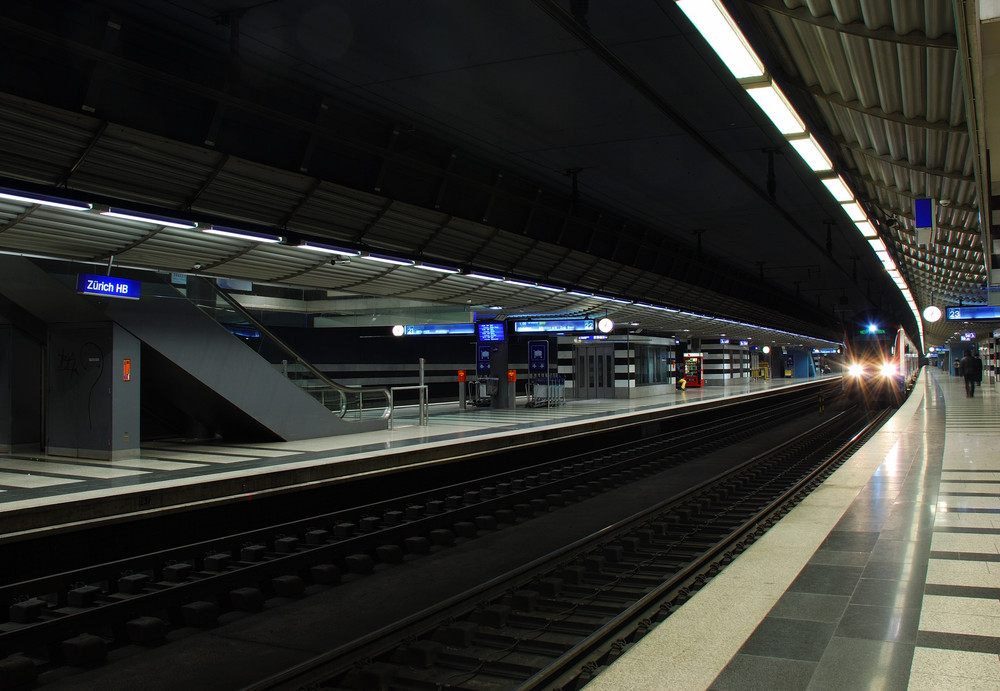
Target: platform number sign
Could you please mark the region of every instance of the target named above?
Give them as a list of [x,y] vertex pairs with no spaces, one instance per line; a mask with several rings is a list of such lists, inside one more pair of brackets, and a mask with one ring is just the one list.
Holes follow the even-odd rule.
[[528,345],[529,361],[529,373],[544,373],[548,372],[548,341],[529,341]]

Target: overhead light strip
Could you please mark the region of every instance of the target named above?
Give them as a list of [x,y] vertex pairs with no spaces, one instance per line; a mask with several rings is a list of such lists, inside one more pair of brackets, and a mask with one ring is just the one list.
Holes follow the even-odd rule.
[[271,244],[280,243],[283,237],[274,235],[241,229],[214,225],[207,228],[202,229],[202,232],[215,235],[259,243]]
[[101,215],[155,225],[171,227],[181,229],[194,229],[198,227],[197,222],[163,216],[141,212],[136,212],[119,208],[112,207],[107,210],[99,212]]
[[[804,122],[764,68],[763,64],[720,0],[676,0],[676,4],[687,17],[769,119],[814,172],[825,173],[833,170],[832,162],[817,140],[808,133]],[[853,193],[840,176],[836,178],[821,178],[835,199],[840,202],[866,238],[877,237],[877,233],[860,206],[855,203]],[[923,329],[920,315],[914,306],[913,312],[923,343]],[[901,292],[908,302],[912,299],[907,288]]]
[[30,193],[8,188],[0,187],[0,198],[19,202],[56,208],[73,211],[87,211],[93,208],[91,204],[49,195]]

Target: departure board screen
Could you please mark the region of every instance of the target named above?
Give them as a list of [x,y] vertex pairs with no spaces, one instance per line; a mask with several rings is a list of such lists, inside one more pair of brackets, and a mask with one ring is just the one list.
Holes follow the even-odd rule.
[[503,322],[480,322],[477,324],[478,332],[478,341],[505,341],[505,330]]

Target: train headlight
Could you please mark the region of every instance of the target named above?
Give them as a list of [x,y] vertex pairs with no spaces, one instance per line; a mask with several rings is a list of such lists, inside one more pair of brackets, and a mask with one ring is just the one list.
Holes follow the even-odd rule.
[[887,377],[891,377],[897,375],[897,369],[895,365],[891,363],[884,363],[881,368],[882,376]]
[[859,364],[855,363],[849,366],[848,371],[849,375],[857,377],[863,375],[863,366]]

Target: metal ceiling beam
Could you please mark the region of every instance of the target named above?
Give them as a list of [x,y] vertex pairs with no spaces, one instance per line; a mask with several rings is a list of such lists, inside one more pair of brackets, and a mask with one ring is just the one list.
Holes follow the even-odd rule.
[[848,101],[842,98],[839,94],[825,92],[819,85],[807,85],[797,82],[796,87],[801,91],[832,106],[836,106],[863,114],[876,119],[897,123],[909,127],[947,132],[964,135],[968,135],[968,130],[966,124],[955,125],[942,121],[932,122],[922,118],[907,117],[899,113],[889,113],[880,108],[872,106],[866,106],[856,99]]
[[957,38],[951,34],[946,34],[936,38],[931,38],[921,33],[914,31],[902,36],[888,27],[871,30],[863,22],[841,23],[833,13],[820,17],[814,17],[806,5],[792,9],[775,0],[745,0],[746,4],[800,22],[839,33],[903,45],[952,50],[958,50]]

